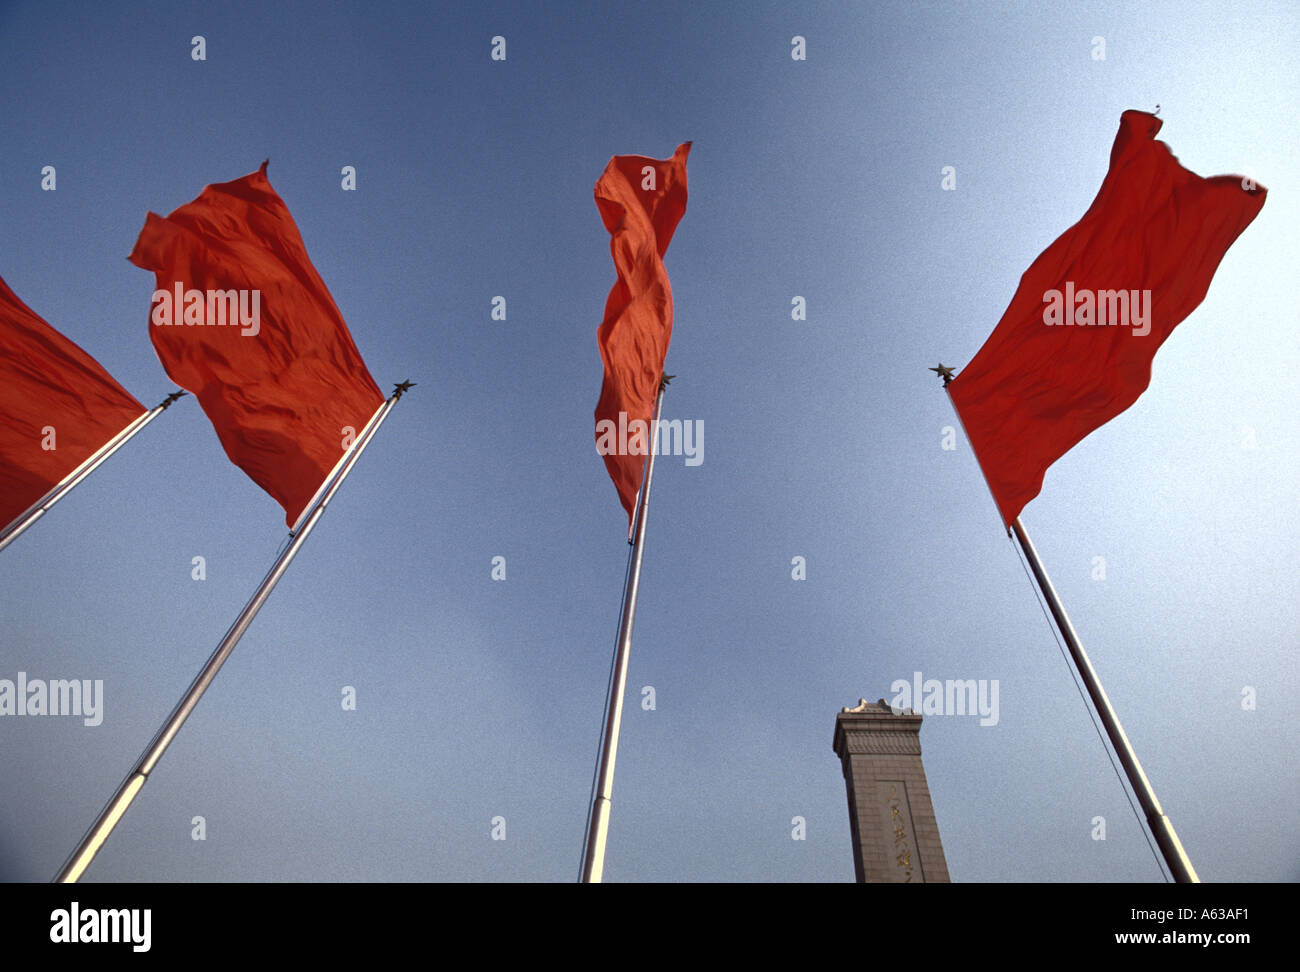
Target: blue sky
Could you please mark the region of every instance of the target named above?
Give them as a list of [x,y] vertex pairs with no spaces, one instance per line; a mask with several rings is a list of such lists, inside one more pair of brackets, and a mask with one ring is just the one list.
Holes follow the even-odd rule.
[[[1206,300],[1160,349],[1147,394],[1057,463],[1023,518],[1200,877],[1213,881],[1297,880],[1298,523],[1297,347],[1294,299],[1300,16],[1292,3],[1199,4],[653,4],[0,3],[0,273],[18,295],[150,406],[172,391],[146,334],[153,277],[125,261],[149,209],[163,214],[270,158],[269,172],[380,387],[415,380],[85,879],[566,881],[576,879],[627,553],[625,518],[592,440],[601,369],[594,336],[614,274],[591,188],[613,153],[665,157],[689,138],[690,203],[666,257],[677,307],[664,416],[704,423],[704,463],[666,456],[657,466],[605,875],[608,881],[852,881],[844,782],[830,744],[837,710],[913,677],[999,681],[999,723],[932,715],[921,729],[925,763],[950,870],[955,881],[1153,881],[1162,877],[964,441],[940,447],[954,415],[929,366],[966,364],[992,330],[1031,260],[1085,211],[1100,185],[1122,110],[1161,106],[1162,138],[1193,172],[1252,174],[1270,190],[1267,206],[1225,257]],[[231,464],[192,397],[171,408],[0,557],[0,677],[104,679],[104,722],[16,716],[0,723],[0,879],[46,881],[56,871],[265,574],[284,538],[282,510]],[[342,166],[357,167],[357,191],[340,190]],[[42,166],[56,166],[57,190],[40,190]],[[506,37],[506,61],[489,59],[492,36]],[[507,321],[490,320],[495,295],[507,297]],[[807,61],[790,59],[793,36],[806,37]],[[807,299],[807,321],[791,320],[792,297]],[[206,38],[206,61],[190,59],[192,36]],[[792,557],[806,557],[807,580],[791,580]]]

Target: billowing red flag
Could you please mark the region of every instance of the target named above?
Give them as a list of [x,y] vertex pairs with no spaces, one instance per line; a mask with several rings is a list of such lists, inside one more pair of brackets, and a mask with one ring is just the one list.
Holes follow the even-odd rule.
[[257,172],[231,182],[206,186],[198,198],[163,218],[150,212],[129,260],[157,276],[148,329],[157,354],[171,379],[195,395],[215,428],[228,457],[283,506],[290,527],[384,400],[322,279],[312,265],[290,212],[268,182],[265,162]]
[[147,411],[89,355],[26,306],[0,278],[0,529],[11,523],[122,430]]
[[1261,209],[1267,190],[1239,176],[1201,177],[1180,165],[1166,144],[1154,139],[1163,122],[1151,114],[1130,109],[1123,112],[1102,188],[1083,218],[1051,244],[1026,271],[1008,309],[977,355],[950,385],[950,394],[1007,526],[1040,490],[1046,469],[1085,436],[1132,405],[1149,384],[1153,356],[1174,328],[1202,301],[1225,252]]
[[613,157],[595,186],[595,200],[605,226],[611,234],[611,252],[618,278],[608,297],[597,338],[605,374],[596,413],[596,444],[631,522],[650,441],[650,427],[672,329],[673,309],[671,287],[662,259],[687,205],[686,161],[691,142],[681,144],[669,160],[657,160],[635,155]]

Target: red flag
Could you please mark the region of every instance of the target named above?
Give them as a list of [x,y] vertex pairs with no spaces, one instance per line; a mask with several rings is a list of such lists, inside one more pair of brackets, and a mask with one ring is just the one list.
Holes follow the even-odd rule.
[[215,428],[228,457],[283,506],[291,527],[343,454],[384,400],[366,367],[329,292],[310,261],[290,211],[268,183],[265,162],[257,172],[231,182],[207,186],[197,199],[162,218],[150,212],[129,260],[157,276],[149,329],[154,348],[172,381],[194,393]]
[[27,307],[0,278],[0,528],[12,522],[144,412],[148,411],[117,383],[98,362]]
[[681,144],[669,160],[657,160],[635,155],[613,157],[595,186],[595,200],[605,226],[611,234],[611,252],[618,278],[608,297],[597,339],[605,371],[600,398],[595,410],[597,447],[631,521],[650,443],[650,427],[672,329],[673,304],[670,284],[662,259],[687,205],[686,161],[691,142]]
[[1046,469],[1085,436],[1132,405],[1149,384],[1152,358],[1173,329],[1201,302],[1226,251],[1262,208],[1267,190],[1237,176],[1203,178],[1181,166],[1166,144],[1154,139],[1163,122],[1147,112],[1124,111],[1101,189],[1083,218],[1048,247],[1026,271],[1007,311],[973,360],[950,385],[951,396],[1003,517],[1008,526],[1040,489]]

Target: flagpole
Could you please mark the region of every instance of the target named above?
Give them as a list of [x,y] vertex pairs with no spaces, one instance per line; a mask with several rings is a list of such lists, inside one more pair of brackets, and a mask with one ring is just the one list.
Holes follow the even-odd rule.
[[[350,449],[343,454],[330,472],[323,481],[288,533],[291,538],[296,536],[316,507],[317,502],[325,492],[330,489],[336,477],[349,460],[352,453]],[[381,414],[386,415],[386,409],[382,405],[366,424],[355,441],[368,438],[371,431],[378,421],[382,421]],[[401,393],[394,391],[399,398]]]
[[137,417],[93,453],[76,468],[0,532],[0,550],[4,549],[46,513],[55,504],[154,419],[174,401],[187,393],[178,391],[168,396],[162,403]]
[[[1007,532],[1013,533],[1023,552],[1055,622],[1064,639],[1075,667],[1101,720],[1106,733],[1145,812],[1148,825],[1175,880],[1180,883],[1200,883],[1199,878],[1153,789],[1093,667],[1018,515]],[[948,386],[953,379],[951,369],[940,365],[935,370],[941,379],[959,421],[961,417],[952,400]]]
[[76,883],[138,794],[154,768],[259,611],[322,515],[326,507],[404,391],[413,385],[405,382],[396,387],[392,396],[379,407],[368,426],[368,431],[354,443],[350,456],[299,531],[275,562],[266,576],[154,738],[55,878],[57,883]]
[[1108,737],[1143,808],[1149,826],[1175,880],[1180,883],[1201,883],[1169,819],[1165,814],[1087,655],[1018,516],[1011,527],[1048,605],[1054,619],[1065,640],[1073,662],[1100,717]]
[[658,439],[657,432],[665,389],[673,376],[664,375],[660,384],[651,427],[648,454],[634,527],[632,560],[626,583],[612,682],[609,696],[599,763],[597,787],[590,812],[588,833],[584,851],[583,883],[601,883],[612,803],[612,789],[635,613],[638,593],[651,486]]

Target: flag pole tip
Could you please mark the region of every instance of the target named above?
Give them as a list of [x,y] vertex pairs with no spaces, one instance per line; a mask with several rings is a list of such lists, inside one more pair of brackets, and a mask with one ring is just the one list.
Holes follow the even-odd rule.
[[678,376],[675,375],[662,374],[659,388],[662,390],[669,386],[672,380]]
[[940,362],[937,367],[926,369],[935,372],[938,377],[942,379],[944,387],[948,386],[954,378],[953,369],[944,365]]
[[164,401],[160,405],[161,409],[166,409],[174,402],[188,393],[184,390],[178,389],[168,395]]
[[394,399],[399,400],[405,392],[416,385],[416,383],[407,380],[400,383],[395,384],[393,394]]

